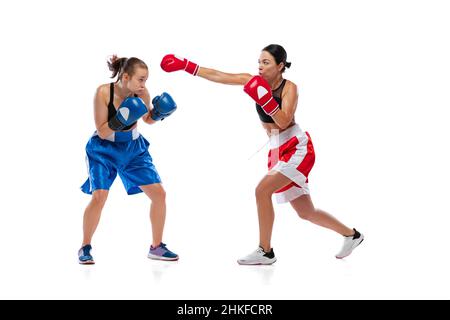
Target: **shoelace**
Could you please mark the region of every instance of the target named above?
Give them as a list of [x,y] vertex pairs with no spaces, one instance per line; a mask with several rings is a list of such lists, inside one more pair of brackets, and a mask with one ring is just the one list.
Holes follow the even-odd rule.
[[90,252],[91,248],[92,247],[86,246],[82,248],[83,254],[83,256],[90,256]]
[[151,246],[151,249],[154,250],[158,248],[163,248],[161,249],[169,250],[166,248],[166,244],[161,242],[159,246],[155,247]]

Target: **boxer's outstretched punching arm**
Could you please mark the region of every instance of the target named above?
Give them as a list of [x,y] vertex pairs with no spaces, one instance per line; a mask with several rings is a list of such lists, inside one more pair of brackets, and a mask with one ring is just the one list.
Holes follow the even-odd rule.
[[242,73],[236,74],[223,72],[213,69],[202,67],[195,63],[185,58],[180,57],[173,54],[167,54],[162,60],[160,65],[163,70],[167,72],[171,72],[183,70],[195,76],[199,76],[208,80],[224,84],[235,85],[245,85],[252,77],[252,75],[246,73]]

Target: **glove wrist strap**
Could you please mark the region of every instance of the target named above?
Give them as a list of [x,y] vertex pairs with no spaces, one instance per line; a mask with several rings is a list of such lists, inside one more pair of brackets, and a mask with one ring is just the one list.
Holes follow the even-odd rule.
[[126,126],[120,122],[116,117],[112,117],[108,122],[108,127],[114,131],[119,131],[121,130]]

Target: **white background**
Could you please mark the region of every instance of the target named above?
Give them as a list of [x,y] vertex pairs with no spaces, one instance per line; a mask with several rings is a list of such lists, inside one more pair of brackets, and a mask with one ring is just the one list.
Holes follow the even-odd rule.
[[[449,217],[449,132],[450,83],[449,4],[445,1],[227,1],[219,2],[182,1],[17,1],[0,3],[1,132],[0,299],[91,299],[323,299],[389,299],[450,298]],[[300,220],[289,205],[277,205],[273,244],[279,262],[269,267],[239,267],[235,259],[257,248],[258,235],[254,188],[265,173],[267,147],[257,152],[267,142],[250,98],[238,87],[218,85],[182,72],[167,74],[158,67],[163,54],[176,53],[202,65],[229,72],[256,72],[260,49],[271,43],[283,44],[293,65],[284,76],[298,84],[301,96],[295,120],[311,134],[316,150],[317,162],[309,178],[314,203],[365,234],[367,240],[348,258],[340,262],[333,257],[343,241],[339,235]],[[151,143],[150,150],[167,190],[168,215],[164,237],[170,248],[180,255],[179,263],[154,262],[145,257],[150,243],[149,202],[145,195],[127,196],[119,178],[113,186],[93,243],[96,266],[78,266],[76,254],[81,242],[83,212],[90,198],[78,189],[87,177],[83,149],[94,129],[92,99],[97,86],[110,80],[105,60],[112,53],[127,57],[136,56],[147,62],[151,71],[147,86],[153,96],[167,90],[177,102],[179,110],[163,122],[150,126],[140,122],[139,130]]]

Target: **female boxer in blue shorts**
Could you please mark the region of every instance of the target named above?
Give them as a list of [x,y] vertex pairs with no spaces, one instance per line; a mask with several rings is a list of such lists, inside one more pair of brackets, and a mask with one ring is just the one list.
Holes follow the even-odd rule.
[[81,188],[83,192],[93,195],[85,211],[83,222],[83,242],[78,254],[80,264],[94,264],[94,260],[91,254],[91,241],[100,219],[101,213],[107,198],[110,187],[118,173],[129,195],[144,192],[151,200],[150,216],[153,241],[148,254],[150,259],[174,261],[178,259],[178,255],[170,251],[162,241],[163,232],[166,214],[165,191],[162,185],[161,180],[148,151],[149,142],[137,132],[137,120],[141,118],[145,123],[152,124],[168,116],[176,110],[176,104],[166,92],[152,100],[153,109],[149,109],[150,103],[150,94],[145,86],[148,75],[148,66],[141,60],[134,57],[127,59],[114,56],[108,62],[109,68],[112,72],[112,78],[118,77],[115,82],[101,85],[97,89],[94,101],[94,114],[95,124],[97,129],[86,145],[86,157],[88,168],[88,178]]
[[295,121],[294,116],[298,100],[297,86],[292,82],[283,78],[285,69],[290,67],[291,63],[287,61],[287,54],[282,46],[274,44],[263,48],[259,58],[259,75],[255,76],[246,73],[236,74],[225,73],[217,70],[201,67],[197,64],[184,58],[178,57],[172,54],[166,55],[161,62],[162,69],[167,72],[182,70],[214,82],[232,85],[244,85],[244,90],[256,103],[256,109],[263,126],[270,138],[271,149],[269,153],[268,165],[269,173],[265,175],[256,188],[256,198],[260,232],[259,247],[253,252],[238,260],[238,264],[251,265],[265,265],[274,263],[277,259],[271,246],[271,239],[274,220],[274,210],[271,198],[274,193],[278,202],[289,202],[300,217],[320,226],[328,228],[344,236],[344,241],[341,251],[335,255],[338,259],[348,256],[365,238],[356,229],[352,229],[346,226],[330,214],[314,207],[310,195],[308,184],[308,175],[314,164],[315,158],[314,150],[310,135],[302,130]]

